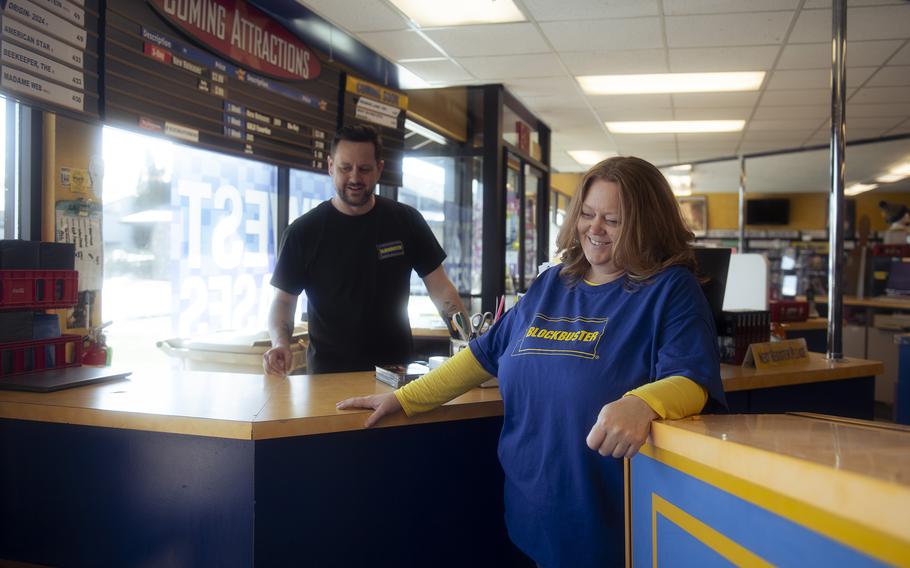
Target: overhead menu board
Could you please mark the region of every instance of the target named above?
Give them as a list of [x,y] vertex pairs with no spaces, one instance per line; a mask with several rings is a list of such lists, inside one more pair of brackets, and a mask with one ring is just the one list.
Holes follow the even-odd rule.
[[0,90],[8,96],[40,108],[73,116],[97,119],[100,111],[98,70],[99,18],[98,0],[0,0],[0,19],[2,23],[0,35]]
[[156,133],[218,151],[244,155],[254,159],[304,169],[325,171],[328,149],[336,128],[340,74],[337,69],[321,64],[317,55],[273,19],[243,0],[149,0],[145,2],[109,2],[106,17],[105,80],[105,122]]
[[374,126],[381,134],[385,164],[380,183],[386,185],[400,187],[402,183],[402,163],[404,151],[404,126],[408,97],[402,93],[347,75],[346,82],[344,104],[344,125],[367,124]]

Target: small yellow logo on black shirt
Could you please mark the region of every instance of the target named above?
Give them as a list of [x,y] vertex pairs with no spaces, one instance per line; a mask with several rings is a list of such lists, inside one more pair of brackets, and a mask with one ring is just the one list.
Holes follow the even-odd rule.
[[402,241],[394,241],[377,245],[378,257],[381,260],[404,255],[404,247]]
[[512,356],[533,354],[544,355],[565,355],[593,359],[597,358],[597,347],[603,337],[608,318],[565,317],[551,317],[537,313],[526,331],[523,338],[514,352]]

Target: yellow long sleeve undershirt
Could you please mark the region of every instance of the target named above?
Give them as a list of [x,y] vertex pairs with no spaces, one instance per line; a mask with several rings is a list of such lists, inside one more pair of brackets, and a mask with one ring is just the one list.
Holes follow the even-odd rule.
[[[433,409],[479,385],[492,377],[474,357],[470,349],[463,349],[443,365],[433,370],[423,377],[406,385],[394,393],[407,416]],[[636,396],[648,404],[661,418],[676,419],[695,414],[701,411],[707,399],[707,393],[704,388],[688,378],[680,376],[672,376],[641,386],[629,392],[624,396]]]

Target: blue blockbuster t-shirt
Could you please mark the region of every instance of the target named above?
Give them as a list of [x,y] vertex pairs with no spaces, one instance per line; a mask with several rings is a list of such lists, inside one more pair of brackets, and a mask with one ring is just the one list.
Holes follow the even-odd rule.
[[505,473],[505,518],[512,541],[544,568],[622,565],[624,552],[623,479],[622,460],[602,456],[587,447],[586,438],[602,407],[640,385],[674,375],[685,376],[705,387],[713,400],[724,405],[713,316],[695,277],[684,267],[670,267],[642,285],[627,284],[625,277],[596,287],[583,283],[568,287],[555,266],[542,274],[525,295],[490,331],[471,343],[472,352],[486,370],[497,377],[504,404],[504,419],[498,454]]

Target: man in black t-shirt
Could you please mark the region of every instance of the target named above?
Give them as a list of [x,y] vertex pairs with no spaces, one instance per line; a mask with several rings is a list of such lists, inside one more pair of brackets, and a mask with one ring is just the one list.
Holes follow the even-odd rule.
[[417,271],[442,316],[448,318],[457,311],[465,312],[461,299],[441,266],[446,255],[417,209],[373,194],[384,164],[380,158],[381,146],[377,131],[367,125],[340,128],[332,143],[328,166],[337,194],[294,221],[286,230],[271,283],[276,289],[269,316],[269,330],[273,347],[262,356],[266,374],[287,374],[291,365],[290,342],[297,298],[304,289],[307,293],[309,345],[307,356],[308,372],[312,374],[349,371],[372,370],[377,363],[406,362],[411,356],[412,340],[407,310],[411,269]]

